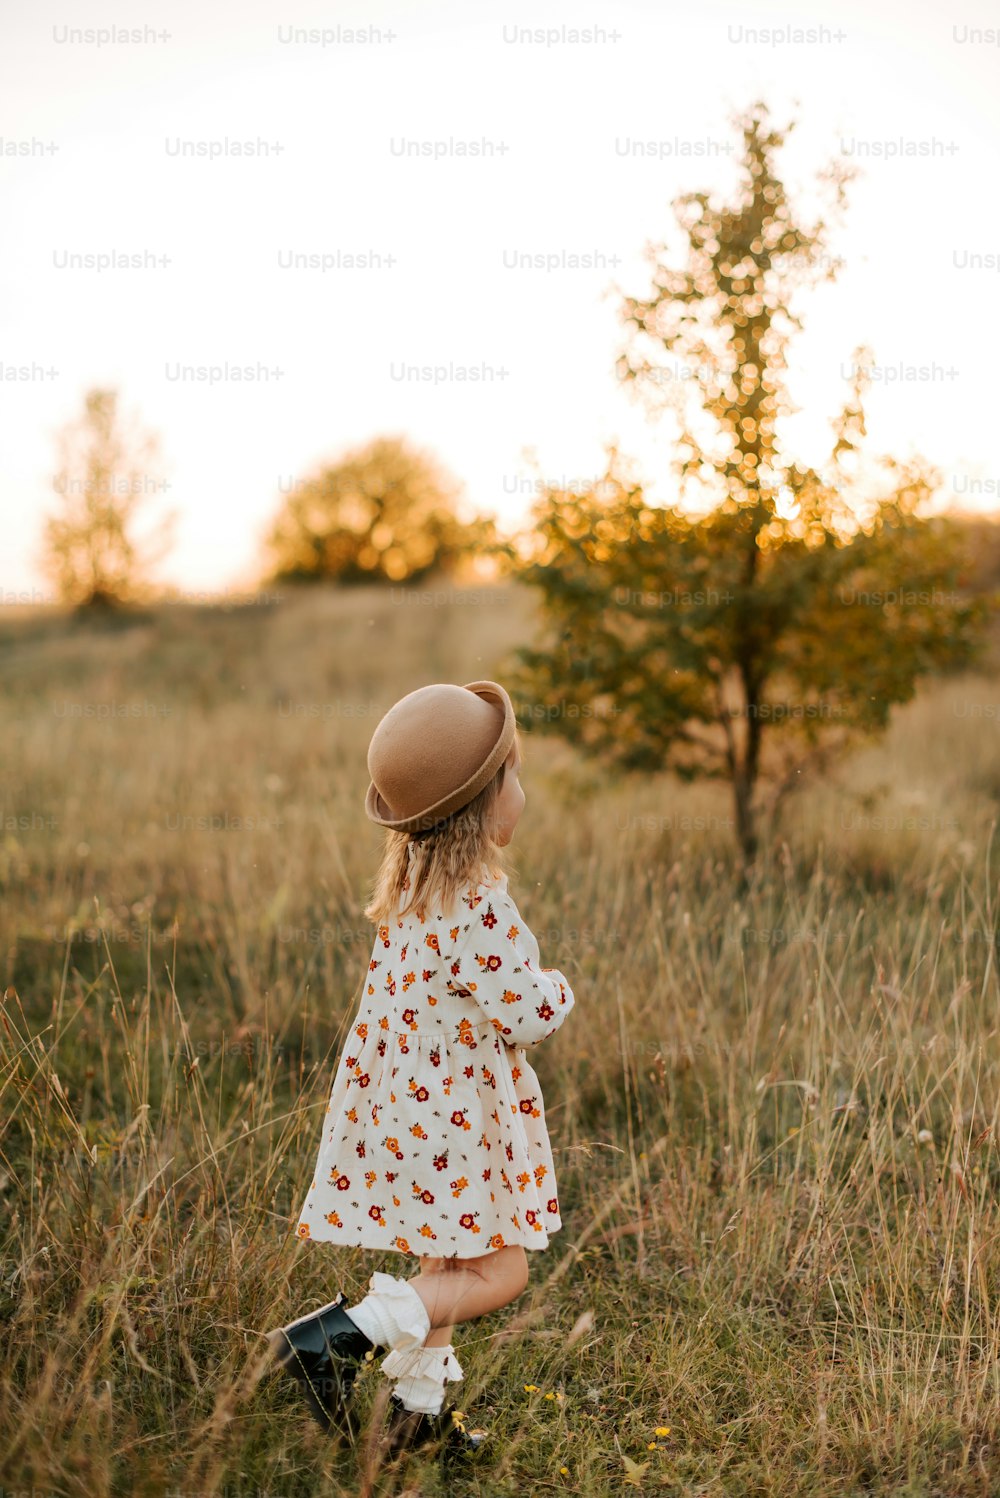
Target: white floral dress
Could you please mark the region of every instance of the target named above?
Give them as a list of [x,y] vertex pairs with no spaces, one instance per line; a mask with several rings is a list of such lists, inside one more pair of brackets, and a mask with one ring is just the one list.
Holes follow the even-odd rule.
[[450,913],[405,917],[377,931],[362,1003],[335,1073],[312,1183],[296,1229],[299,1237],[417,1255],[475,1257],[514,1243],[541,1250],[561,1224],[552,1154],[538,1079],[524,1052],[557,1031],[574,1005],[574,995],[563,973],[540,967],[538,945],[509,894],[506,877],[468,890]]

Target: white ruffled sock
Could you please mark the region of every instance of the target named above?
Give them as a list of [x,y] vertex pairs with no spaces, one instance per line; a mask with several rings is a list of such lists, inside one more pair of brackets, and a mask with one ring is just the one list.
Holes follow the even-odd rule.
[[408,1282],[380,1272],[373,1272],[369,1282],[372,1290],[356,1307],[345,1307],[346,1313],[372,1343],[401,1351],[420,1346],[430,1331],[430,1318],[420,1297]]
[[407,1410],[433,1415],[439,1414],[443,1405],[445,1385],[448,1381],[457,1381],[464,1377],[452,1344],[445,1346],[419,1347],[405,1351],[394,1350],[380,1363],[381,1371],[396,1380],[394,1390]]

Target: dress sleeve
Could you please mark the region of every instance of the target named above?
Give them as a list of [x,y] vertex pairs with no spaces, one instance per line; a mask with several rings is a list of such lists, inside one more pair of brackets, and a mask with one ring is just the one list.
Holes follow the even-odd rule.
[[499,886],[480,886],[470,927],[452,964],[449,990],[471,997],[511,1047],[535,1046],[557,1031],[574,1005],[574,993],[562,972],[539,966],[539,946],[508,892]]

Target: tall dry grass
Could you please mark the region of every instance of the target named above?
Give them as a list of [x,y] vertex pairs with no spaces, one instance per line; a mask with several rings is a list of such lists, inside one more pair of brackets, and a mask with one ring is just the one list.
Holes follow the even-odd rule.
[[[5,735],[0,933],[5,982],[0,1091],[5,1355],[0,1366],[2,1482],[40,1494],[372,1492],[571,1492],[987,1494],[1000,1490],[996,811],[1000,794],[1000,682],[979,676],[933,685],[896,718],[889,735],[792,803],[751,888],[737,884],[729,806],[721,788],[680,788],[668,777],[613,782],[554,739],[529,735],[512,887],[550,962],[571,976],[579,1007],[538,1056],[565,1228],[535,1259],[530,1288],[513,1309],[457,1329],[461,1407],[493,1434],[473,1474],[451,1474],[428,1454],[386,1471],[370,1454],[323,1439],[281,1380],[262,1375],[260,1332],[344,1291],[358,1296],[372,1268],[408,1273],[403,1260],[297,1241],[290,1235],[314,1162],[330,1082],[371,947],[362,911],[379,844],[362,811],[367,740],[382,710],[421,681],[501,675],[506,653],[533,630],[531,599],[513,588],[445,599],[376,592],[290,595],[273,611],[166,610],[129,629],[71,631],[57,619],[8,624],[2,638]],[[385,1396],[376,1366],[363,1374],[358,1397],[374,1433]]]

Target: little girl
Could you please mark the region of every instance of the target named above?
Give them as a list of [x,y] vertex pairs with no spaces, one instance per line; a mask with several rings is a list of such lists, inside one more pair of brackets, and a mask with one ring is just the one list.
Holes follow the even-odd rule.
[[[542,1250],[561,1225],[553,1161],[538,1080],[524,1053],[557,1031],[575,1003],[564,974],[539,966],[539,949],[508,891],[501,851],[510,841],[526,800],[519,783],[520,751],[512,703],[502,685],[479,682],[423,686],[400,699],[378,724],[369,747],[366,813],[389,832],[367,914],[378,927],[362,1002],[335,1075],[314,1175],[296,1230],[301,1238],[388,1250],[419,1259],[420,1271],[408,1280],[373,1272],[369,1292],[355,1307],[337,1300],[267,1336],[279,1363],[296,1378],[319,1423],[354,1432],[348,1405],[358,1364],[379,1349],[389,1350],[380,1369],[393,1380],[388,1452],[448,1429],[441,1415],[445,1384],[463,1377],[451,1340],[454,1326],[509,1304],[525,1290],[528,1279],[526,1249]],[[463,1446],[476,1444],[456,1414],[450,1437]]]

